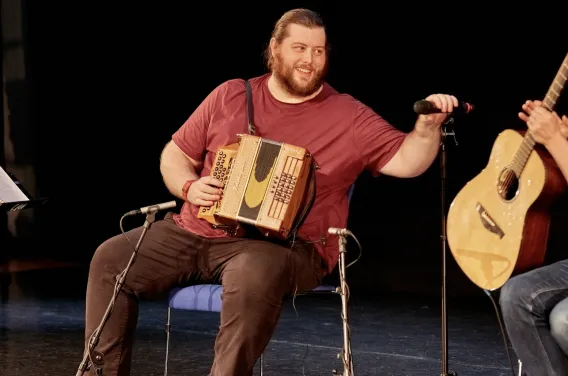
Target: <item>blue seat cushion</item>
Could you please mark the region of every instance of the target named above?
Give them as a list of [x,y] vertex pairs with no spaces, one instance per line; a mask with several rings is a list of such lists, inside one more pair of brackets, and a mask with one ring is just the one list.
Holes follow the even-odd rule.
[[312,290],[312,292],[334,292],[336,291],[336,287],[331,285],[321,285]]
[[221,311],[221,303],[222,285],[214,284],[203,284],[199,285],[194,285],[186,287],[172,289],[169,294],[169,307],[176,309],[191,310],[200,311],[219,312]]
[[[175,309],[199,311],[217,312],[221,311],[221,304],[222,285],[214,284],[200,284],[185,287],[172,289],[169,294],[169,307]],[[315,288],[312,292],[318,293],[323,292],[335,292],[336,287],[329,285],[322,285]]]

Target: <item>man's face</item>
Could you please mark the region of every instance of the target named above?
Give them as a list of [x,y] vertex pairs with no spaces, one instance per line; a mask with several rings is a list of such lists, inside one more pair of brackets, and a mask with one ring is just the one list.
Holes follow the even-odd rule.
[[327,72],[326,35],[323,28],[309,28],[295,24],[290,24],[288,27],[288,37],[285,38],[280,45],[273,46],[274,59],[273,74],[277,77],[284,87],[291,95],[298,96],[309,96],[317,91],[322,84]]

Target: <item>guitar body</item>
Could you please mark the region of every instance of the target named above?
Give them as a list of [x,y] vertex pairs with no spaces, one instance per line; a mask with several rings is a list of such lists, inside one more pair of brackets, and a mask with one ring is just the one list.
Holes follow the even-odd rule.
[[512,130],[506,130],[499,134],[493,146],[488,164],[479,174],[465,185],[450,205],[447,217],[447,237],[449,247],[456,262],[469,279],[482,289],[494,290],[499,288],[513,275],[544,265],[550,221],[549,209],[550,205],[566,188],[566,182],[557,166],[547,151],[538,146],[532,151],[518,180],[510,168],[516,153],[523,145],[523,133]]

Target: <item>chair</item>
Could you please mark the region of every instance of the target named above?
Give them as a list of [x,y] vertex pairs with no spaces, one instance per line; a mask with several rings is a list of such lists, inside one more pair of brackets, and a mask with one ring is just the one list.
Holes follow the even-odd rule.
[[[166,328],[166,354],[164,376],[167,376],[171,322],[171,313],[173,309],[191,311],[214,312],[220,313],[221,309],[221,297],[223,289],[223,285],[213,284],[200,284],[181,288],[176,288],[170,291],[169,298],[169,303],[167,311]],[[330,285],[322,285],[317,287],[307,294],[330,293],[337,293],[337,287]],[[263,355],[260,356],[260,375],[263,376]]]
[[[171,322],[171,314],[173,309],[189,311],[215,312],[220,313],[222,302],[221,297],[224,286],[217,284],[199,284],[185,287],[180,287],[172,289],[169,293],[167,314],[165,327],[166,333],[166,350],[164,370],[164,376],[167,376],[168,368],[169,349]],[[330,285],[321,285],[303,295],[319,294],[323,293],[340,294],[340,288]],[[348,199],[350,203],[353,194],[354,186],[353,184],[348,191]],[[263,376],[263,353],[260,358],[260,375]]]

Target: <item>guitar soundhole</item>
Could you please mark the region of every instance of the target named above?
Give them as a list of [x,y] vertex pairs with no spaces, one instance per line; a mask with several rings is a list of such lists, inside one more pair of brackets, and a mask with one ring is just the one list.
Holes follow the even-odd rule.
[[504,199],[508,201],[513,199],[517,195],[519,186],[519,182],[517,177],[514,171],[510,169],[506,169],[502,171],[499,177],[498,188],[499,195]]

